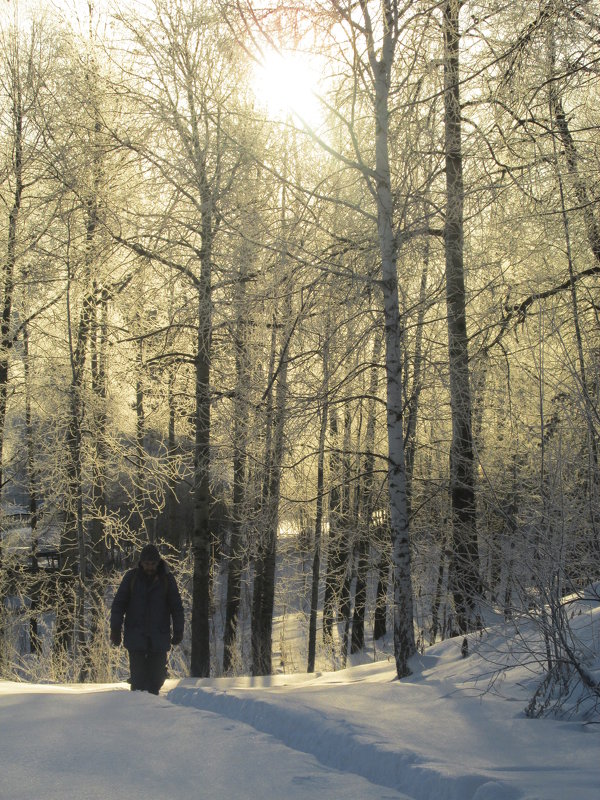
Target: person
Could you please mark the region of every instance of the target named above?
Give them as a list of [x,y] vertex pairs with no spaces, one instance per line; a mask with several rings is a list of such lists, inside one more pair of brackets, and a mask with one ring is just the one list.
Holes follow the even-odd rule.
[[112,645],[117,646],[121,645],[121,632],[124,621],[124,632],[123,643],[129,654],[131,690],[143,690],[158,695],[166,677],[166,665],[169,648],[182,642],[184,629],[184,614],[182,601],[176,581],[155,545],[147,544],[141,551],[138,566],[128,571],[124,576],[112,602],[110,620],[110,636]]

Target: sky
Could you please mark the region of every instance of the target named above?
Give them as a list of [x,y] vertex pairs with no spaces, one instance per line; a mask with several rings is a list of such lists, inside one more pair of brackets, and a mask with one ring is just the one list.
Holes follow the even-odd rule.
[[[38,685],[0,681],[0,800],[99,800],[116,796],[121,800],[264,800],[268,798],[338,800],[395,799],[434,800],[598,800],[600,796],[600,711],[574,686],[558,717],[531,719],[523,711],[543,676],[534,656],[539,643],[535,629],[526,621],[516,630],[497,620],[484,634],[471,637],[468,657],[461,657],[461,638],[438,643],[411,661],[413,675],[398,682],[391,659],[354,666],[337,672],[281,674],[268,678],[168,679],[159,697],[129,691],[126,683],[106,685]],[[572,605],[573,624],[590,674],[600,680],[600,583],[594,593]]]

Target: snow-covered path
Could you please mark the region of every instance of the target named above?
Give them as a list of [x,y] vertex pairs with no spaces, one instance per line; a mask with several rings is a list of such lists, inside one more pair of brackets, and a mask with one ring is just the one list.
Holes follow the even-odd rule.
[[[469,656],[462,658],[460,637],[437,643],[411,661],[412,675],[401,681],[396,680],[393,661],[376,661],[333,672],[281,674],[260,678],[169,679],[159,697],[128,691],[127,684],[66,686],[0,682],[0,800],[340,800],[600,800],[600,700],[575,682],[559,708],[562,718],[531,719],[523,713],[544,672],[538,663],[525,663],[519,647],[537,632],[521,626],[518,636],[509,636],[511,629],[500,622],[483,635],[471,634]],[[573,611],[572,627],[586,652],[589,675],[600,682],[600,590],[592,598],[580,601]]]
[[259,800],[281,798],[288,800],[362,800],[403,800],[407,796],[388,788],[378,786],[355,774],[340,772],[322,765],[315,757],[290,749],[276,739],[239,722],[208,712],[173,704],[161,697],[109,688],[28,687],[21,684],[3,684],[0,696],[0,800],[129,800]]

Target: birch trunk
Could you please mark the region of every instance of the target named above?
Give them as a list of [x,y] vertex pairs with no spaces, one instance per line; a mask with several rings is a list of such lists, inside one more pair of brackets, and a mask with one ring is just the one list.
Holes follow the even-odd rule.
[[372,364],[370,374],[367,405],[367,421],[364,446],[365,457],[359,477],[357,492],[357,518],[359,534],[357,553],[357,571],[351,641],[351,653],[360,652],[364,647],[364,632],[367,591],[367,583],[369,562],[370,538],[372,529],[373,503],[373,480],[376,419],[376,409],[375,402],[382,345],[381,337],[376,333],[371,360]]
[[136,418],[135,440],[136,446],[136,454],[135,458],[136,466],[134,493],[134,516],[131,524],[134,530],[141,536],[143,541],[147,541],[149,537],[146,525],[145,500],[145,443],[146,433],[145,410],[145,394],[143,378],[144,360],[144,341],[141,336],[137,343],[136,360],[135,414]]
[[210,366],[212,302],[211,285],[213,221],[212,197],[205,179],[201,186],[202,208],[201,284],[198,295],[198,319],[197,350],[195,360],[195,450],[194,477],[194,529],[193,536],[194,570],[193,575],[191,676],[196,677],[208,677],[210,673],[210,585],[212,540],[210,522],[211,494],[210,489]]
[[446,271],[446,290],[452,430],[450,457],[450,480],[453,536],[451,574],[451,584],[458,630],[465,633],[469,628],[480,590],[476,518],[474,461],[472,431],[471,408],[463,253],[464,228],[463,223],[464,189],[463,183],[459,59],[460,40],[459,17],[462,0],[446,0],[443,6],[445,142],[446,162],[446,189],[447,197],[444,236]]
[[406,426],[406,459],[407,489],[409,516],[411,507],[413,474],[417,440],[417,426],[419,411],[419,404],[422,386],[423,352],[423,332],[426,304],[429,261],[429,246],[427,241],[425,246],[424,263],[421,278],[419,297],[419,311],[417,317],[413,361],[412,384],[410,398],[408,402],[408,416]]
[[104,583],[103,578],[106,565],[106,524],[108,507],[107,494],[107,446],[106,442],[107,422],[107,363],[108,331],[108,292],[95,284],[94,289],[95,302],[90,341],[90,354],[92,385],[92,392],[94,400],[92,433],[94,453],[92,468],[92,517],[89,524],[89,537],[91,576],[88,599],[90,615],[89,633],[85,648],[85,663],[82,669],[81,680],[100,681],[105,675],[102,664],[94,662],[93,654],[95,641],[103,636],[102,619],[105,613],[104,598]]
[[[264,536],[256,563],[252,613],[252,675],[268,675],[272,673],[272,627],[275,591],[275,576],[281,476],[284,441],[284,426],[287,406],[288,384],[288,355],[283,344],[280,356],[280,361],[272,420],[268,425],[272,430],[272,438],[267,454],[263,500]],[[291,295],[288,290],[284,310],[284,319],[292,320]]]
[[[23,355],[25,406],[25,430],[27,454],[27,490],[29,498],[29,508],[31,532],[31,557],[33,568],[37,572],[39,568],[37,559],[38,547],[38,472],[36,468],[33,415],[32,406],[31,369],[29,346],[29,326],[26,322],[23,326]],[[38,619],[37,612],[39,605],[39,590],[37,586],[31,593],[30,604],[30,653],[41,654],[41,641],[38,634]]]
[[246,488],[246,454],[248,433],[249,406],[247,397],[249,374],[249,359],[246,330],[247,328],[245,303],[247,271],[247,254],[242,252],[240,273],[237,285],[237,295],[235,303],[237,308],[236,330],[234,337],[236,372],[236,385],[233,409],[233,480],[231,530],[227,586],[226,615],[224,635],[223,672],[228,674],[234,666],[239,611],[241,600],[241,583],[243,564],[243,520]]
[[270,482],[269,476],[272,469],[274,418],[274,389],[275,365],[277,349],[277,308],[275,308],[271,324],[271,336],[268,372],[267,376],[266,405],[264,418],[265,432],[262,485],[261,490],[258,539],[254,567],[254,577],[251,616],[251,635],[252,669],[253,674],[269,674],[271,667],[271,649],[269,641],[265,642],[268,623],[263,620],[264,612],[263,608],[266,576],[266,553],[268,546],[268,495]]
[[[67,490],[65,512],[65,520],[60,543],[62,577],[64,585],[56,622],[55,646],[56,652],[68,650],[73,644],[73,635],[78,646],[84,644],[84,601],[87,570],[87,560],[83,514],[82,457],[83,434],[82,429],[85,411],[84,394],[84,375],[88,349],[93,331],[94,318],[97,311],[92,278],[95,242],[98,224],[98,194],[100,175],[99,151],[93,138],[94,154],[91,187],[85,202],[86,218],[85,236],[86,240],[82,304],[74,343],[71,334],[71,321],[68,317],[71,365],[71,384],[69,388],[69,422],[66,436],[67,452]],[[68,271],[72,266],[68,260]]]
[[[108,509],[106,481],[107,447],[106,443],[107,421],[107,376],[108,298],[106,291],[96,286],[94,293],[98,304],[94,310],[93,325],[91,339],[91,358],[92,390],[95,404],[93,416],[94,461],[92,467],[93,476],[92,487],[92,517],[90,529],[91,559],[94,573],[98,575],[103,571],[105,564],[105,541],[107,510]],[[96,319],[99,310],[100,320]]]
[[77,633],[77,641],[81,641],[83,630],[83,584],[86,572],[86,557],[83,521],[82,458],[82,426],[85,406],[83,399],[83,378],[93,310],[93,299],[89,289],[84,298],[77,328],[75,347],[71,349],[72,376],[69,391],[69,421],[66,436],[66,452],[67,456],[66,477],[67,486],[64,524],[60,539],[61,571],[62,590],[56,620],[55,647],[56,653],[70,649],[73,643],[73,634]]
[[[397,244],[393,223],[393,203],[389,157],[389,89],[395,42],[393,34],[393,12],[389,1],[385,0],[384,5],[386,13],[381,58],[377,59],[373,46],[369,49],[375,89],[377,202],[379,240],[384,308],[386,380],[387,388],[388,482],[392,547],[393,579],[394,651],[397,675],[401,678],[409,674],[408,660],[416,651],[415,645],[408,507],[403,422],[403,386],[397,266]],[[361,6],[366,14],[366,3],[361,0]]]
[[180,551],[182,544],[182,534],[177,529],[177,520],[176,516],[177,504],[177,477],[174,471],[174,466],[177,452],[176,433],[176,415],[175,392],[176,371],[174,365],[170,365],[168,369],[167,397],[168,413],[168,420],[167,449],[170,466],[169,473],[168,489],[166,497],[166,506],[167,528],[166,538],[169,543],[176,551]]
[[340,559],[339,616],[343,624],[341,655],[341,662],[342,668],[346,668],[347,655],[349,647],[349,639],[351,612],[350,587],[352,566],[351,537],[351,530],[355,522],[352,513],[352,467],[351,450],[352,428],[352,416],[350,408],[347,404],[344,414],[344,437],[342,463],[342,478],[341,505],[342,535]]
[[344,602],[346,577],[349,554],[349,534],[348,529],[349,507],[348,486],[349,478],[347,465],[349,444],[346,436],[339,437],[337,407],[333,404],[329,417],[330,434],[332,445],[329,467],[330,482],[329,501],[329,529],[323,615],[323,639],[326,647],[333,647],[333,627],[339,615],[343,615],[348,604]]
[[322,399],[318,449],[317,484],[315,523],[314,552],[312,570],[311,602],[310,611],[307,672],[314,672],[315,668],[317,628],[317,618],[319,594],[323,509],[324,468],[325,458],[325,444],[328,421],[329,403],[328,399],[329,387],[329,373],[330,319],[328,314],[325,330],[325,339],[322,352],[323,377],[321,393]]
[[[275,366],[275,357],[277,349],[278,311],[276,300],[273,321],[267,402],[265,457],[265,470],[262,497],[262,518],[264,522],[264,534],[261,539],[255,565],[255,578],[252,602],[251,637],[253,675],[268,675],[272,673],[272,631],[275,589],[276,556],[279,519],[280,489],[284,447],[284,428],[288,397],[288,368],[290,339],[293,328],[292,294],[289,279],[288,251],[287,188],[285,182],[282,187],[280,218],[279,272],[283,276],[280,285],[284,293],[282,336],[277,370]],[[288,156],[287,145],[284,154],[283,175],[288,174]],[[274,408],[272,394],[275,377],[276,385]]]

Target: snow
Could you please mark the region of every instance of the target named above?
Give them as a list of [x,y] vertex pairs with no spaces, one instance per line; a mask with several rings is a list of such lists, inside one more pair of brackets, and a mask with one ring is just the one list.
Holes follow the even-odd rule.
[[[576,689],[561,709],[562,718],[531,719],[523,712],[543,674],[533,658],[527,664],[523,654],[532,652],[535,629],[524,624],[517,633],[499,621],[484,634],[470,637],[468,658],[461,657],[462,638],[438,643],[411,661],[413,675],[398,682],[392,660],[354,666],[342,671],[254,678],[168,679],[159,697],[129,692],[126,684],[66,686],[0,682],[0,800],[97,800],[117,796],[123,800],[190,800],[203,797],[237,800],[268,798],[342,800],[409,798],[421,800],[593,800],[600,798],[600,722],[597,705],[584,702]],[[586,650],[590,675],[600,668],[600,605],[596,596],[580,603],[572,623]]]

